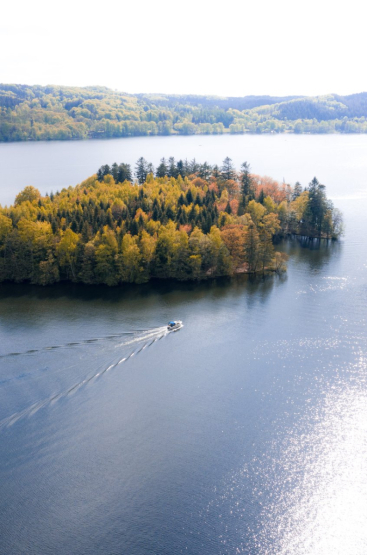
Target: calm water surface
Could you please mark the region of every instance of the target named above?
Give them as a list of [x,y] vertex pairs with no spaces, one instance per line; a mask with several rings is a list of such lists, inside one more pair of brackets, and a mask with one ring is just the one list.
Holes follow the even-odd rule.
[[[133,161],[142,155],[156,163],[162,155],[218,161],[229,154],[238,165],[244,158],[250,161],[255,172],[306,184],[316,174],[345,215],[347,231],[343,242],[309,248],[295,241],[281,246],[291,254],[287,276],[262,280],[235,279],[197,284],[160,283],[115,289],[68,286],[46,288],[0,285],[0,554],[96,554],[169,555],[176,553],[212,555],[364,555],[367,551],[367,247],[364,241],[367,181],[367,136],[205,137],[142,139],[77,143],[0,144],[1,202],[6,203],[26,184],[32,183],[44,191],[78,182],[104,162]],[[171,318],[182,318],[185,327],[176,333],[165,334],[164,324]],[[45,175],[39,170],[43,159]]]

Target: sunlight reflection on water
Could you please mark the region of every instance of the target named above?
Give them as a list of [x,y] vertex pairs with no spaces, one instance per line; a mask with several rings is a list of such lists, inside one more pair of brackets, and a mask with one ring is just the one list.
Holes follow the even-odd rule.
[[298,429],[291,431],[286,439],[287,445],[278,461],[274,461],[270,470],[271,480],[276,482],[273,502],[263,510],[263,528],[258,538],[262,555],[276,553],[280,555],[343,555],[347,554],[362,555],[366,553],[367,543],[365,535],[360,533],[367,527],[367,425],[366,358],[361,354],[359,361],[351,370],[352,376],[351,383],[347,384],[342,380],[328,392],[323,403],[306,419],[314,424],[310,432],[303,433]]

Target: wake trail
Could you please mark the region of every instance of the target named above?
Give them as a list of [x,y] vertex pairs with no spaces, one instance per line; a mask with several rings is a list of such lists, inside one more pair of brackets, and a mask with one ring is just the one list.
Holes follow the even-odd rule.
[[[143,342],[143,345],[139,348],[136,347],[130,354],[119,359],[115,362],[110,363],[107,367],[102,367],[97,371],[81,380],[70,387],[43,400],[37,402],[20,411],[9,416],[0,421],[0,430],[4,428],[12,426],[13,424],[26,417],[30,417],[37,413],[40,409],[53,405],[62,398],[66,398],[88,384],[97,381],[100,377],[124,363],[147,348],[151,346],[157,341],[168,335],[167,328],[165,326],[145,331],[130,341],[126,341],[118,345],[120,347],[125,347]],[[75,344],[83,344],[89,341],[87,340]],[[120,334],[113,337],[120,337],[124,334]],[[45,349],[41,349],[36,352],[38,352]]]
[[[153,328],[150,330],[138,330],[123,332],[116,334],[95,338],[91,338],[78,341],[69,342],[64,344],[49,346],[42,347],[37,349],[30,349],[23,351],[0,354],[0,359],[19,356],[32,355],[37,353],[51,351],[59,349],[65,349],[70,348],[81,345],[85,345],[90,344],[107,341],[115,341],[126,335],[130,336],[138,334],[150,332],[151,334],[157,333],[157,330],[161,330],[166,328]],[[131,342],[140,341],[140,336],[139,336]],[[126,343],[124,342],[119,345],[122,346]]]

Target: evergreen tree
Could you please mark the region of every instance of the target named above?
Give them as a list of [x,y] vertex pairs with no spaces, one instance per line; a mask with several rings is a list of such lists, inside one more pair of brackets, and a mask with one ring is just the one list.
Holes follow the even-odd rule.
[[220,177],[220,171],[218,165],[214,165],[212,169],[212,174],[216,179]]
[[191,174],[195,174],[199,171],[200,165],[197,163],[195,157],[189,164],[189,173]]
[[228,202],[226,206],[225,211],[226,213],[231,214],[232,212],[231,206],[229,202]]
[[297,181],[294,186],[293,191],[292,200],[294,200],[301,195],[301,194],[303,190],[301,184]]
[[[97,172],[97,180],[101,182],[103,181],[103,167],[100,167]],[[47,192],[46,195],[47,197]]]
[[111,169],[111,173],[116,183],[117,181],[118,183],[118,175],[119,169],[117,163],[113,163]]
[[155,169],[154,171],[154,167],[152,163],[148,163],[147,166],[147,174],[151,174],[154,175]]
[[177,163],[176,170],[177,168],[177,176],[179,175],[183,178],[185,177],[186,173],[184,168],[184,164],[182,160],[179,160]]
[[157,168],[156,173],[156,177],[161,178],[166,177],[164,176],[168,175],[168,170],[165,158],[162,158],[158,167]]
[[308,207],[308,211],[310,215],[310,222],[311,226],[316,229],[319,236],[321,236],[322,227],[325,215],[328,208],[328,205],[325,192],[325,186],[319,183],[319,182],[315,176],[310,183],[308,189],[309,196]]
[[187,193],[186,194],[186,204],[188,205],[192,203],[193,203],[193,196],[191,190],[192,189],[188,189]]
[[248,163],[244,162],[241,166],[241,176],[240,180],[241,184],[241,194],[242,194],[240,203],[242,207],[246,207],[249,201],[254,199],[254,194],[252,181],[250,173],[250,167]]
[[168,161],[169,162],[168,173],[168,177],[172,178],[170,177],[176,178],[178,175],[177,168],[176,166],[174,157],[170,157]]
[[135,174],[139,183],[139,184],[143,184],[146,180],[148,173],[148,165],[146,160],[142,157],[140,157],[137,162],[135,168]]
[[264,202],[265,196],[264,191],[265,190],[261,189],[259,194],[258,197],[257,202],[263,204]]
[[126,181],[132,182],[132,176],[131,167],[129,164],[121,163],[118,167],[118,175],[117,182],[122,183]]
[[198,173],[199,177],[205,180],[208,180],[211,174],[211,166],[206,162],[205,162],[199,166],[199,171]]
[[226,157],[223,162],[221,169],[221,175],[223,179],[227,180],[231,180],[235,178],[235,170],[232,161],[229,157]]
[[104,165],[103,167],[102,165],[102,170],[103,176],[107,176],[107,175],[111,174],[111,169],[109,165]]

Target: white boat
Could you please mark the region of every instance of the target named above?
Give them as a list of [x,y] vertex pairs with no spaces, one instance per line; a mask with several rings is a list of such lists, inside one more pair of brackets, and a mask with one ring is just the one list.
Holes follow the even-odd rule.
[[182,321],[177,320],[175,321],[170,321],[167,326],[167,330],[170,331],[176,331],[182,327],[183,326]]

